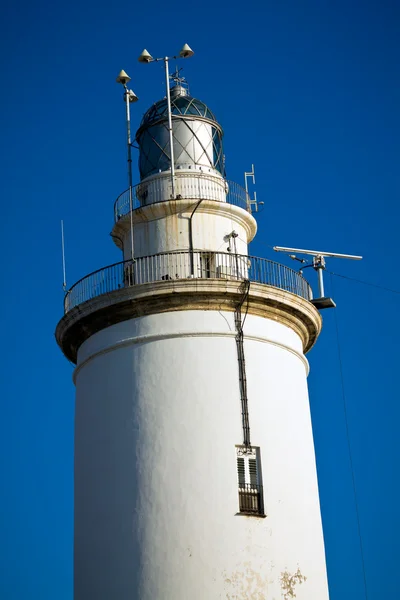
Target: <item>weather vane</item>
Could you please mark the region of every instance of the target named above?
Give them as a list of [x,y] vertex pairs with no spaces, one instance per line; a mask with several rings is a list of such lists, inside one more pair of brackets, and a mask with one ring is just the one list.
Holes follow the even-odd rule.
[[186,84],[187,85],[186,79],[184,76],[180,76],[180,72],[184,69],[176,67],[175,72],[170,75],[169,74],[169,78],[175,82],[178,85]]

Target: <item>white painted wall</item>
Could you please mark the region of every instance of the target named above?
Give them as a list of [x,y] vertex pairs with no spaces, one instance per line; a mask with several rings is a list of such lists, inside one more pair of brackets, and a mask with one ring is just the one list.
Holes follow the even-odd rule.
[[200,167],[193,165],[186,169],[177,164],[175,171],[174,185],[175,189],[175,196],[172,195],[172,184],[170,171],[165,172],[150,176],[143,180],[136,191],[137,197],[142,206],[170,199],[171,197],[192,198],[202,198],[224,202],[226,201],[226,197],[229,187],[224,178],[218,172],[211,168]]
[[282,600],[280,574],[286,570],[293,574],[299,567],[308,580],[296,588],[297,600],[328,600],[328,592],[313,443],[306,378],[308,366],[297,334],[280,323],[247,314],[245,325],[245,346],[252,445],[260,447],[266,519],[238,515],[238,492],[235,445],[242,443],[241,411],[233,313],[210,311],[181,311],[138,318],[109,327],[89,338],[79,350],[76,374],[75,491],[75,600],[219,600]]
[[[193,204],[191,210],[181,213],[164,216],[155,220],[134,224],[134,252],[136,257],[158,254],[156,253],[180,250],[188,251],[189,247],[189,218],[198,201],[197,199]],[[248,242],[246,228],[236,219],[233,214],[209,212],[200,206],[192,218],[193,240],[193,248],[197,250],[207,250],[217,252],[226,252],[229,244],[224,238],[235,230],[239,236],[236,240],[237,254],[247,254],[247,246]],[[124,260],[130,260],[131,246],[129,229],[124,238]],[[231,242],[232,252],[235,251]]]

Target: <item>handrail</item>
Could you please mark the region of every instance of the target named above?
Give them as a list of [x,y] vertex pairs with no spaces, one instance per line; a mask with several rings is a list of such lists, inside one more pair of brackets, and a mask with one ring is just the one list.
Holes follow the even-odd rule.
[[[134,262],[130,260],[116,263],[95,271],[76,282],[65,295],[64,304],[65,314],[75,307],[87,301],[102,295],[121,289],[147,283],[165,280],[198,278],[207,279],[247,280],[279,288],[309,300],[313,297],[309,283],[299,273],[288,267],[267,259],[224,252],[193,251],[185,250],[164,253],[136,258]],[[191,262],[193,257],[194,274],[193,276]]]
[[[250,199],[246,190],[235,182],[223,179],[219,177],[203,173],[179,173],[175,173],[175,191],[177,199],[205,199],[232,204],[250,212]],[[146,205],[149,196],[152,203],[167,201],[171,199],[171,191],[170,187],[171,179],[170,174],[166,173],[142,182],[134,186],[132,192],[134,210]],[[114,218],[116,222],[130,212],[130,203],[129,188],[119,195],[114,204]]]

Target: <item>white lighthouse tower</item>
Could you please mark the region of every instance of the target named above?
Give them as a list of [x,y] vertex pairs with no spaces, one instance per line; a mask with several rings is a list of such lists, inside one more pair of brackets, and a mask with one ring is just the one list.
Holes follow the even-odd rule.
[[140,183],[120,195],[115,204],[112,238],[123,253],[122,261],[89,274],[69,289],[65,299],[65,313],[57,327],[56,338],[66,357],[76,364],[74,583],[74,600],[289,600],[329,600],[307,382],[308,362],[305,355],[315,342],[321,329],[321,316],[311,302],[311,289],[301,275],[278,263],[248,255],[248,245],[257,232],[247,192],[224,177],[223,130],[208,106],[191,95],[181,80],[145,113],[136,135],[139,151]]

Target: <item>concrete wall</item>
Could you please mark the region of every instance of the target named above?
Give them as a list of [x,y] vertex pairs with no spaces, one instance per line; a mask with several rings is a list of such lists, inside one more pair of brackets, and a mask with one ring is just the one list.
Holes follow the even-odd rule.
[[248,314],[244,328],[251,436],[252,445],[260,447],[266,519],[239,515],[235,446],[242,443],[241,410],[233,313],[210,311],[181,311],[143,317],[114,325],[92,336],[80,347],[76,372],[75,505],[75,600],[219,600],[279,600],[284,597],[281,578],[299,571],[308,579],[294,587],[298,600],[327,600],[328,595],[314,453],[306,378],[308,366],[297,333],[279,323]]

